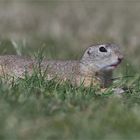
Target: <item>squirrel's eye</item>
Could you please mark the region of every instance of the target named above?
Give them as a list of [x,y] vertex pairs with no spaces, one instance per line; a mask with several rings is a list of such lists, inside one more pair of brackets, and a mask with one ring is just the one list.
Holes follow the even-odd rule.
[[100,52],[107,52],[107,49],[105,47],[101,47],[99,48]]

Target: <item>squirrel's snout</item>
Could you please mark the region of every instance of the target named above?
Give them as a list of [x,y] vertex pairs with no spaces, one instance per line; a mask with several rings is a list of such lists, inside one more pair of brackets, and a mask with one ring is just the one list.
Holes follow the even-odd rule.
[[120,63],[123,59],[123,56],[121,55],[119,57],[118,55],[118,60]]

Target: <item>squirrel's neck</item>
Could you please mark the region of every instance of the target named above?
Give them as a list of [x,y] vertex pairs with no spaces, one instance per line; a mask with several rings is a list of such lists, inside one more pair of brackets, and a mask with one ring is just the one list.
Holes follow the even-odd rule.
[[111,70],[109,71],[100,71],[96,73],[96,76],[100,79],[101,83],[101,87],[105,88],[111,85],[112,83],[112,76],[113,72]]

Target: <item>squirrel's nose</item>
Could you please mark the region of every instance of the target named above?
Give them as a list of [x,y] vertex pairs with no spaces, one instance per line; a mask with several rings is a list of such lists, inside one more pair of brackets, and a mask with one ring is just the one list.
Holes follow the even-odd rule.
[[120,63],[123,59],[123,56],[121,54],[118,58],[118,60]]

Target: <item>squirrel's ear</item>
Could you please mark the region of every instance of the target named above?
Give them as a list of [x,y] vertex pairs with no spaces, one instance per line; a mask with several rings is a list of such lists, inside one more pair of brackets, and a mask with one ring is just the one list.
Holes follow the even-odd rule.
[[88,48],[87,53],[89,56],[92,52],[92,48]]

